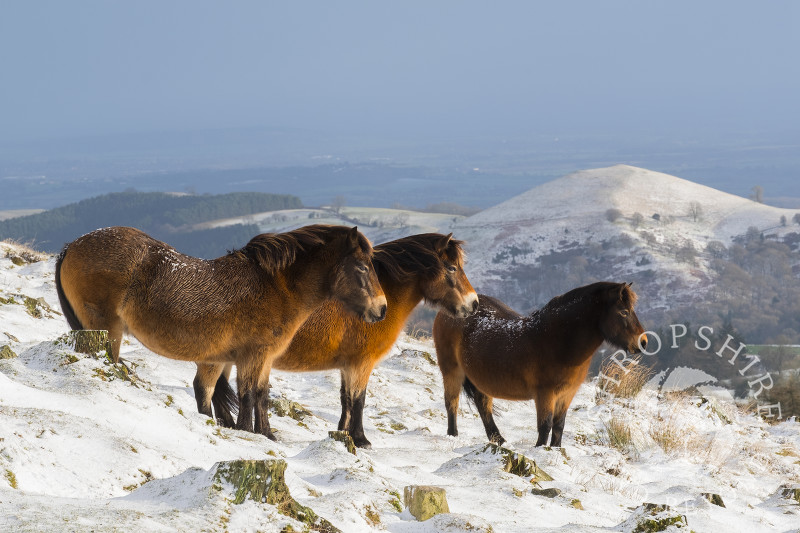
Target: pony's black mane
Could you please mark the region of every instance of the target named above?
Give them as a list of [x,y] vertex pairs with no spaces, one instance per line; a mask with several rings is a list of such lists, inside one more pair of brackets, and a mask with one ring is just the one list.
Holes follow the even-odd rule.
[[[296,261],[300,253],[323,245],[338,237],[346,236],[353,229],[343,226],[317,224],[282,233],[266,233],[255,236],[242,248],[231,252],[228,254],[246,258],[257,264],[270,273],[275,273],[288,267]],[[362,234],[358,232],[359,245],[362,251],[368,252],[373,248],[369,242]]]
[[[373,264],[379,276],[387,276],[394,281],[402,283],[420,275],[430,279],[444,275],[445,268],[436,250],[436,245],[448,236],[437,233],[425,233],[406,237],[378,245],[374,247]],[[445,254],[450,262],[460,268],[463,263],[462,240],[450,239]]]
[[636,304],[637,296],[627,284],[611,282],[598,282],[573,289],[563,294],[553,298],[541,308],[531,313],[534,315],[545,315],[563,310],[569,307],[573,304],[579,301],[592,299],[598,295],[603,296],[622,290],[623,301],[631,307]]

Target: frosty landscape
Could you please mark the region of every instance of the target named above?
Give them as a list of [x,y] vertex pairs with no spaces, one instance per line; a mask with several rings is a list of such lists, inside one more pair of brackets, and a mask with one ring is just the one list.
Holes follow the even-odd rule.
[[[135,384],[117,377],[108,361],[82,354],[58,339],[69,330],[58,306],[53,279],[54,257],[30,263],[21,246],[2,242],[0,250],[0,344],[10,347],[0,365],[0,528],[5,531],[303,531],[304,525],[278,512],[276,506],[248,501],[234,506],[229,492],[212,490],[210,472],[216,462],[238,459],[283,459],[287,462],[286,480],[293,497],[345,532],[578,531],[635,531],[645,503],[669,505],[666,515],[683,517],[690,530],[707,532],[796,531],[800,518],[800,504],[789,497],[800,482],[800,425],[792,420],[769,424],[755,414],[753,406],[737,405],[715,388],[693,393],[660,389],[656,378],[632,399],[602,395],[598,381],[584,383],[569,410],[562,449],[537,448],[534,402],[496,402],[498,425],[508,441],[504,446],[527,457],[554,479],[549,481],[506,473],[501,457],[485,449],[486,439],[476,409],[461,401],[459,437],[447,437],[442,387],[431,340],[403,336],[370,379],[365,412],[365,429],[374,447],[352,454],[328,436],[339,418],[339,374],[272,372],[272,400],[296,402],[308,412],[294,418],[270,412],[278,443],[253,434],[219,427],[197,412],[191,384],[196,366],[154,355],[131,338],[122,348],[122,359],[135,369]],[[450,512],[419,523],[402,505],[404,486],[432,485],[446,489]],[[559,489],[555,498],[532,494],[534,489]],[[629,439],[620,444],[615,427],[626,426]],[[709,494],[720,496],[725,507],[711,503]]]

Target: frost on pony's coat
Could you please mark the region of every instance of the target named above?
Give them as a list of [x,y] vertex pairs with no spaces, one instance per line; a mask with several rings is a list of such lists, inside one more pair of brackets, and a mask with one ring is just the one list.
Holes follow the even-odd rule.
[[[270,359],[285,348],[300,325],[323,302],[332,297],[366,321],[382,320],[386,309],[385,299],[371,264],[372,246],[354,227],[315,225],[284,233],[256,235],[245,247],[211,261],[183,255],[169,246],[132,227],[113,227],[94,231],[66,245],[56,262],[56,283],[61,307],[73,329],[108,329],[115,363],[118,359],[123,332],[129,332],[153,352],[175,359],[197,361],[221,368],[230,362],[237,364],[240,408],[236,427],[265,434],[273,439],[266,412]],[[211,390],[195,389],[200,411],[211,415]]]
[[523,317],[496,298],[480,295],[479,311],[470,318],[458,319],[439,313],[434,322],[433,333],[439,367],[443,376],[445,403],[448,415],[448,435],[458,435],[456,417],[461,388],[475,402],[489,439],[499,443],[505,442],[494,421],[492,412],[493,398],[513,400],[535,400],[537,413],[538,445],[546,444],[552,430],[551,446],[560,446],[567,410],[581,383],[585,380],[592,356],[603,341],[630,352],[637,352],[646,345],[646,336],[633,308],[637,297],[628,284],[600,282],[575,289],[553,299],[541,309]]

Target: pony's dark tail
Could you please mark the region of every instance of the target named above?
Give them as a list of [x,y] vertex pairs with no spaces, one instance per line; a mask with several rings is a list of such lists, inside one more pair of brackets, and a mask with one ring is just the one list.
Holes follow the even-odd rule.
[[[485,404],[487,397],[475,387],[475,386],[465,375],[462,385],[463,390],[469,401],[473,403],[480,410],[481,406]],[[492,409],[492,415],[499,416],[493,404]]]
[[84,328],[77,317],[72,306],[64,293],[61,281],[61,266],[67,251],[66,245],[57,257],[55,268],[55,283],[58,297],[62,311],[69,325],[72,330],[83,330]]
[[238,394],[234,391],[225,375],[221,374],[217,380],[212,397],[212,402],[218,419],[225,419],[225,413],[232,418],[239,413],[239,401]]

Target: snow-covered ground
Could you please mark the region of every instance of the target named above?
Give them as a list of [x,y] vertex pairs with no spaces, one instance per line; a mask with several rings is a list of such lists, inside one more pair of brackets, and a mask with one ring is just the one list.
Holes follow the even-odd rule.
[[[19,357],[0,359],[0,531],[281,531],[288,525],[303,529],[270,505],[251,502],[239,505],[208,497],[208,470],[219,460],[284,458],[288,464],[286,479],[293,496],[345,532],[388,531],[400,533],[447,531],[619,531],[633,528],[628,517],[644,502],[668,504],[687,517],[689,529],[700,532],[796,531],[800,524],[800,505],[780,496],[778,487],[800,483],[800,424],[788,421],[772,426],[730,404],[680,394],[660,399],[656,390],[647,389],[634,399],[596,403],[596,385],[588,382],[578,393],[567,418],[563,451],[535,448],[536,424],[533,402],[495,402],[501,415],[497,422],[511,449],[529,457],[555,479],[539,486],[563,491],[555,499],[532,494],[530,479],[504,472],[497,456],[482,451],[486,441],[478,415],[462,401],[458,438],[447,437],[440,372],[423,352],[435,355],[431,341],[403,338],[371,376],[364,425],[374,447],[351,456],[342,445],[326,437],[340,416],[338,373],[272,374],[273,395],[301,403],[312,413],[301,422],[271,414],[278,443],[257,435],[221,428],[197,413],[191,385],[195,366],[154,355],[132,339],[123,347],[122,358],[135,365],[139,386],[109,377],[107,364],[54,342],[68,327],[59,310],[53,282],[54,259],[15,266],[4,250],[14,247],[0,243],[0,299],[0,346],[7,344]],[[445,487],[451,512],[420,523],[396,507],[405,487],[416,483]],[[612,419],[629,427],[633,444],[624,452],[609,445],[606,429]],[[675,434],[678,443],[669,454],[656,444],[656,439]],[[726,507],[709,504],[701,493],[719,493]]]

